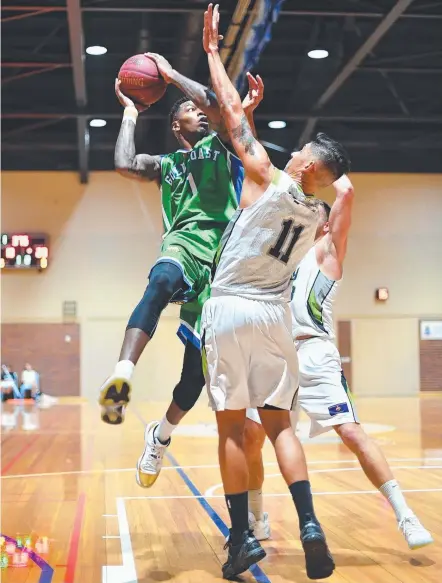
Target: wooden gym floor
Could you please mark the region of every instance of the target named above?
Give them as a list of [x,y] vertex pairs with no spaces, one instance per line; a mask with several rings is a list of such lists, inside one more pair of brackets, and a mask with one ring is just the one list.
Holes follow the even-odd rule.
[[[10,567],[3,570],[1,580],[7,583],[144,583],[172,582],[207,583],[220,581],[220,565],[225,556],[223,536],[218,527],[227,520],[217,464],[217,442],[211,413],[204,404],[192,411],[174,438],[160,478],[150,491],[136,486],[133,469],[143,446],[143,422],[158,418],[165,409],[160,404],[135,403],[129,407],[125,425],[112,428],[101,423],[95,405],[70,400],[38,412],[6,404],[2,411],[2,533],[15,539],[20,535],[45,536],[49,538],[49,553],[42,555],[43,562],[34,556],[28,567]],[[413,552],[409,551],[397,528],[392,512],[366,479],[350,454],[331,433],[305,444],[317,513],[326,531],[337,565],[330,583],[437,583],[441,582],[442,550],[442,394],[428,394],[415,398],[360,399],[356,404],[367,429],[382,445],[411,506],[435,538],[435,545]],[[245,575],[244,580],[277,583],[306,583],[303,555],[300,548],[296,515],[284,483],[278,474],[271,448],[266,444],[265,509],[269,512],[273,533],[271,541],[263,543],[269,555],[260,564],[260,570]],[[307,433],[307,424],[304,419],[300,426],[301,437]]]

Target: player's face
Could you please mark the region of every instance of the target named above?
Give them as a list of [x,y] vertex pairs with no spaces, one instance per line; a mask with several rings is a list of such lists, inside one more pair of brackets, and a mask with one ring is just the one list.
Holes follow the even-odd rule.
[[201,109],[197,108],[193,102],[189,101],[182,104],[177,117],[177,121],[179,125],[179,129],[178,130],[184,137],[197,135],[201,138],[209,134],[209,126],[208,119]]

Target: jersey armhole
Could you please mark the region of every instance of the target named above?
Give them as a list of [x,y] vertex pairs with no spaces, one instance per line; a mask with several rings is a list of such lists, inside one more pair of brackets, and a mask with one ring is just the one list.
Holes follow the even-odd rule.
[[236,158],[240,161],[241,161],[237,154],[236,153],[232,145],[224,142],[220,137],[219,134],[215,134],[215,137],[223,147],[228,153]]

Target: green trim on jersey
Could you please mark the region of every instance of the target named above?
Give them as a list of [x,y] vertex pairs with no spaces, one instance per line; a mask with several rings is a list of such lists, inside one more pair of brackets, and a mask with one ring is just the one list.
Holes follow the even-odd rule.
[[323,324],[322,310],[323,303],[333,287],[335,281],[328,278],[320,271],[319,271],[311,289],[307,301],[307,309],[309,314],[313,321],[321,330],[325,331]]

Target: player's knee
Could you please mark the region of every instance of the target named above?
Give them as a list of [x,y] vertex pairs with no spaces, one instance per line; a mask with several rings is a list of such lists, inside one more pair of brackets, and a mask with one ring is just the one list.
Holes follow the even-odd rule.
[[173,398],[175,402],[182,411],[188,411],[193,408],[200,396],[205,385],[205,381],[200,362],[191,369],[188,367],[178,383],[175,387],[173,393]]
[[176,269],[172,270],[167,269],[153,270],[149,282],[148,291],[159,297],[170,298],[177,290],[177,274],[180,278],[181,273],[178,274],[174,271],[179,269],[175,266],[172,266]]
[[334,428],[341,438],[344,444],[348,446],[352,451],[357,450],[362,448],[366,442],[368,438],[366,434],[360,425],[356,423],[345,423],[341,425]]
[[247,418],[244,430],[244,449],[248,458],[261,458],[261,452],[265,439],[265,433],[263,427],[259,424]]
[[151,272],[148,286],[147,286],[142,298],[134,310],[129,320],[127,329],[136,328],[141,329],[152,339],[162,311],[170,301],[175,293],[181,289],[184,285],[181,271],[175,264],[165,262],[155,265]]

